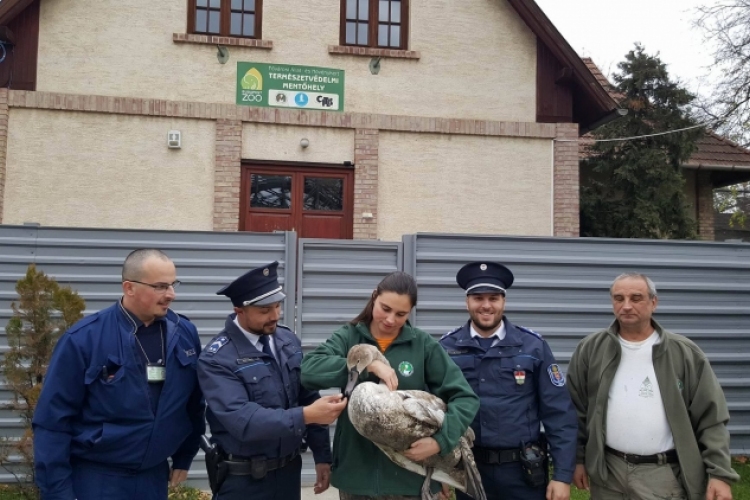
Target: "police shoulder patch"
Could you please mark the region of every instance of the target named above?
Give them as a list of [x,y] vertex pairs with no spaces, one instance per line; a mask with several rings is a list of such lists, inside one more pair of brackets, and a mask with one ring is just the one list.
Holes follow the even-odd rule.
[[543,339],[542,335],[526,327],[515,325],[518,329],[526,333],[532,334],[533,335],[540,339]]
[[229,338],[225,336],[220,336],[213,340],[210,344],[205,350],[206,354],[214,354],[225,345],[229,342]]
[[557,364],[552,364],[548,366],[547,370],[551,380],[552,384],[558,387],[563,387],[565,384],[565,378],[562,372]]
[[463,328],[463,326],[460,326],[448,332],[441,337],[440,340],[442,340],[451,335],[457,332]]

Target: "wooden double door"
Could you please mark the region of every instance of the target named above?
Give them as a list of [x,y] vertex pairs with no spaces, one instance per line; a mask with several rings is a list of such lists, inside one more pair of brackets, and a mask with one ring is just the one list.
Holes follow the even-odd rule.
[[242,169],[240,215],[240,229],[245,231],[268,232],[279,230],[297,231],[299,237],[315,238],[351,239],[353,231],[353,169],[349,168],[278,164],[245,164]]

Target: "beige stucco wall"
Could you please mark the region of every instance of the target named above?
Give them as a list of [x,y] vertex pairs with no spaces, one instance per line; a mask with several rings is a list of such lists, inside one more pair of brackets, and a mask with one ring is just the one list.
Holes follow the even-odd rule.
[[435,232],[547,236],[552,235],[552,148],[549,140],[509,138],[391,133],[380,132],[380,142],[378,183],[378,238],[385,240],[400,240],[402,234],[421,232]]
[[[87,227],[212,230],[214,182],[214,122],[206,121],[20,109],[10,109],[3,223],[10,224],[36,222],[41,224]],[[166,144],[167,133],[171,128],[182,131],[182,150],[169,150]]]
[[[334,163],[341,164],[345,161],[354,161],[354,129],[338,129],[258,124],[252,123],[245,123],[243,127],[242,154],[242,159],[305,162]],[[306,148],[301,148],[300,143],[302,138],[308,139],[310,145]]]
[[422,52],[421,60],[383,59],[379,75],[369,74],[369,57],[330,55],[326,47],[339,44],[339,0],[264,0],[263,38],[274,41],[273,51],[229,46],[230,60],[224,66],[217,62],[215,45],[174,44],[172,34],[186,32],[188,0],[49,0],[41,3],[40,36],[37,90],[58,92],[234,103],[237,61],[296,64],[344,69],[346,74],[345,111],[403,115],[535,122],[536,38],[507,2],[494,0],[411,0],[410,49]]

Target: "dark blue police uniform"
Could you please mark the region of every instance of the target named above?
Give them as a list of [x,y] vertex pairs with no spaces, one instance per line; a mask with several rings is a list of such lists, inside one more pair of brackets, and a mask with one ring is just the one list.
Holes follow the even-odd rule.
[[[252,463],[257,474],[234,474],[230,471],[214,498],[222,500],[292,500],[301,498],[301,462],[300,451],[304,440],[312,450],[316,463],[331,463],[329,432],[327,426],[304,425],[303,408],[321,397],[318,392],[304,389],[300,384],[301,342],[288,327],[277,325],[274,334],[265,336],[273,339],[276,354],[264,352],[260,344],[256,347],[235,322],[236,313],[227,317],[224,329],[209,344],[199,358],[198,378],[207,400],[207,418],[212,436],[211,440],[218,445],[225,461]],[[267,304],[280,301],[284,296],[277,281],[276,263],[248,272],[217,293],[229,296],[236,307]]]
[[[196,366],[201,347],[196,328],[187,319],[171,311],[143,334],[150,336],[156,328],[164,341],[166,378],[157,389],[147,382],[146,369],[136,335],[141,327],[119,302],[81,320],[62,336],[55,348],[33,420],[36,480],[44,500],[166,500],[170,466],[166,459],[171,458],[175,469],[189,469],[198,448],[200,436],[205,432],[204,407],[196,375]],[[149,341],[144,338],[147,351]]]
[[[474,454],[489,500],[530,499],[545,499],[546,485],[531,487],[525,481],[520,456],[521,445],[540,442],[542,423],[554,467],[553,480],[571,483],[575,465],[577,418],[562,374],[547,343],[535,332],[512,324],[503,316],[505,337],[486,349],[471,333],[471,321],[444,336],[440,342],[463,373],[480,400],[480,409],[472,424],[476,437]],[[512,284],[513,278],[508,269],[498,265],[475,263],[465,266],[459,273],[458,282],[468,293],[503,293]],[[458,491],[457,499],[470,499]]]

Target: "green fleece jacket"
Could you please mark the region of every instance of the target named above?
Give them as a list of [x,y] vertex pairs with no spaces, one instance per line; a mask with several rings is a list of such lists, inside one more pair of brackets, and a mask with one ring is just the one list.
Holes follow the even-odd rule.
[[[696,344],[683,336],[665,330],[653,319],[652,324],[661,341],[653,346],[653,364],[668,422],[672,432],[681,470],[680,480],[690,500],[704,499],[708,477],[715,477],[728,483],[740,479],[731,466],[729,447],[729,435],[726,427],[729,415],[723,392],[705,355]],[[604,458],[606,437],[606,414],[610,388],[621,359],[621,346],[618,335],[619,326],[616,320],[609,328],[586,337],[575,350],[567,374],[568,386],[579,416],[579,429],[577,463],[584,463],[591,479],[600,484],[607,484],[607,470]]]
[[[479,408],[479,401],[461,372],[444,350],[429,334],[406,323],[398,336],[384,354],[398,375],[398,389],[413,390],[427,390],[447,402],[447,410],[442,428],[433,437],[440,446],[441,454],[446,454],[453,449],[474,418]],[[344,410],[337,421],[333,444],[332,485],[349,494],[370,496],[389,495],[419,495],[424,478],[396,465],[370,441],[361,436],[354,428]],[[336,331],[327,341],[305,356],[302,363],[301,381],[307,389],[316,390],[345,387],[347,380],[346,356],[352,346],[364,343],[378,345],[363,322],[355,326],[347,324]],[[379,381],[374,375],[364,373],[359,380]]]

